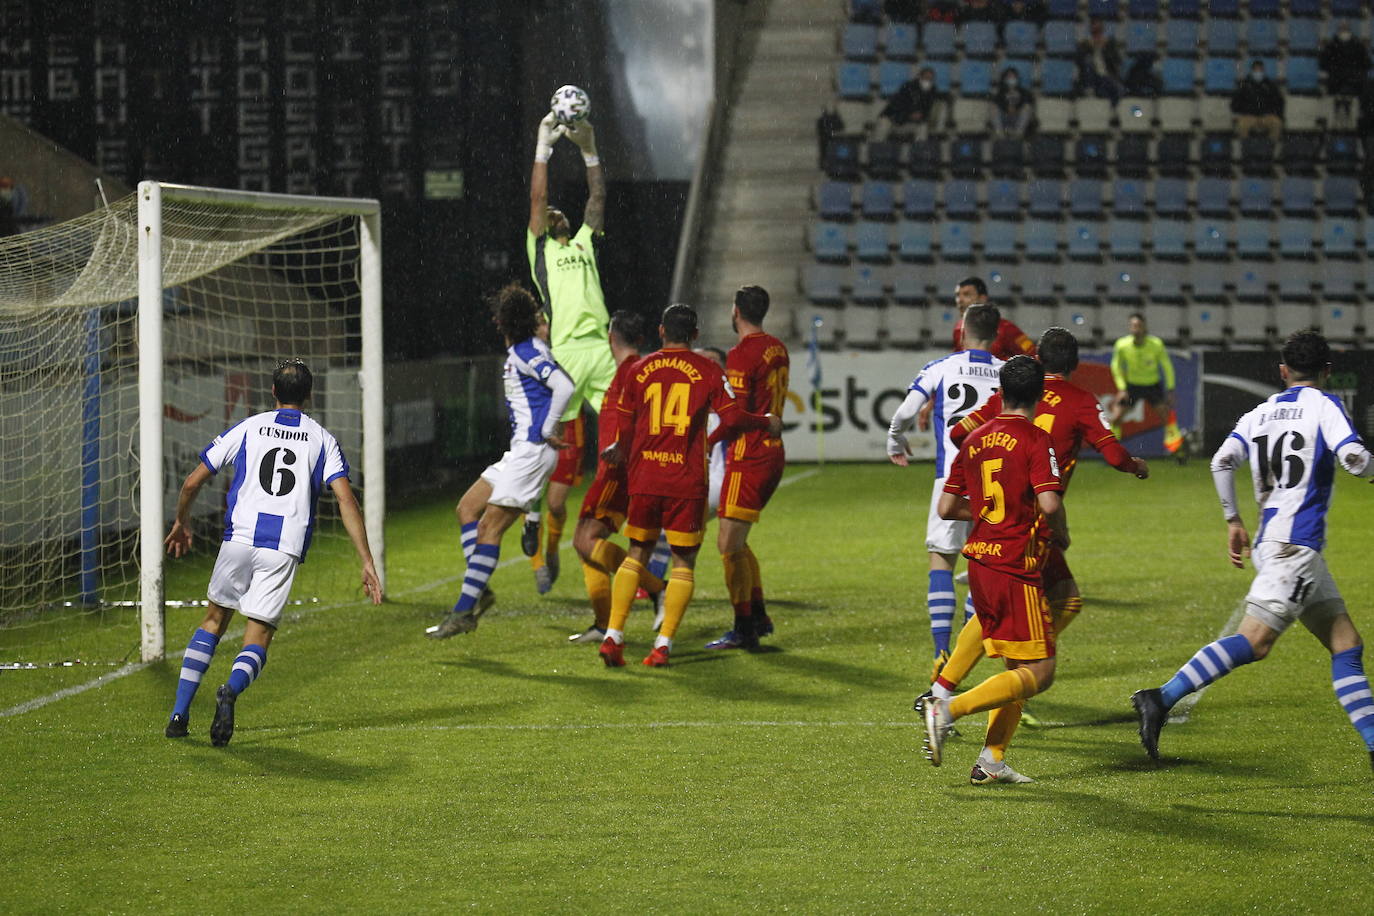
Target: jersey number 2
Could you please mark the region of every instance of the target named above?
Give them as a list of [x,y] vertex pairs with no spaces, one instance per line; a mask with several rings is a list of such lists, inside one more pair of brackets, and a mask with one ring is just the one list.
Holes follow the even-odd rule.
[[[296,462],[297,458],[295,452],[288,448],[274,447],[266,452],[261,462],[259,470],[259,480],[264,491],[273,496],[284,496],[292,491],[297,481],[297,475],[287,468]],[[276,466],[279,453],[282,467]]]
[[690,387],[689,383],[679,382],[667,386],[667,393],[665,398],[662,383],[655,382],[645,389],[644,400],[649,404],[650,414],[650,433],[657,436],[665,426],[673,427],[676,435],[685,436],[691,422],[688,407]]

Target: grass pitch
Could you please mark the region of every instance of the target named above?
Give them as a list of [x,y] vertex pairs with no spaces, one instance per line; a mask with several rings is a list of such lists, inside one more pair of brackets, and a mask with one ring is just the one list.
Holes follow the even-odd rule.
[[[636,664],[652,643],[646,606],[631,616],[627,669],[605,670],[590,646],[568,646],[565,636],[586,625],[579,570],[569,550],[556,589],[539,598],[523,558],[495,574],[498,604],[475,633],[436,644],[422,635],[456,597],[459,549],[450,501],[395,514],[388,525],[389,603],[305,610],[281,627],[262,677],[238,702],[238,732],[225,750],[208,746],[214,686],[226,679],[239,639],[224,642],[192,710],[192,737],[174,742],[161,737],[180,662],[169,660],[0,722],[0,910],[280,912],[371,911],[988,912],[1368,911],[1373,778],[1367,756],[1332,695],[1325,651],[1298,629],[1266,661],[1240,669],[1210,690],[1187,724],[1164,729],[1160,765],[1144,758],[1127,697],[1134,688],[1161,683],[1225,623],[1251,578],[1225,564],[1222,524],[1205,465],[1158,465],[1143,484],[1093,462],[1079,468],[1068,503],[1074,541],[1069,557],[1085,596],[1085,612],[1062,640],[1057,684],[1032,707],[1051,727],[1019,730],[1008,759],[1037,784],[972,788],[966,777],[981,744],[982,715],[965,720],[938,770],[922,759],[919,722],[909,709],[929,670],[923,533],[932,467],[796,466],[753,535],[778,631],[762,654],[701,650],[729,621],[719,562],[708,541],[671,669],[650,671]],[[1371,493],[1342,477],[1326,556],[1358,622],[1369,628],[1374,571],[1363,550]],[[89,668],[0,672],[0,711],[90,680]],[[168,613],[168,649],[179,651],[198,618],[194,610]],[[173,564],[179,588],[202,590],[210,559]],[[519,557],[513,532],[502,560]]]

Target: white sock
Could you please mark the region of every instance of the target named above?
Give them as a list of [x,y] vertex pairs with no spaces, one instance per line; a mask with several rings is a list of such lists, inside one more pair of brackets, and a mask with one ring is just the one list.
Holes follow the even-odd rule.
[[656,637],[654,645],[655,648],[665,648],[671,651],[672,645],[672,639],[661,635]]
[[993,759],[990,749],[984,747],[978,758],[977,763],[983,770],[989,774],[999,772],[1006,766],[1005,761],[998,761]]
[[934,697],[944,700],[949,700],[953,698],[956,693],[952,690],[945,687],[937,681],[931,685],[931,692]]
[[526,512],[525,518],[527,522],[538,524],[541,518],[541,512],[538,511]]
[[624,636],[623,631],[616,629],[610,628],[605,631],[606,638],[610,638],[617,644],[624,644]]

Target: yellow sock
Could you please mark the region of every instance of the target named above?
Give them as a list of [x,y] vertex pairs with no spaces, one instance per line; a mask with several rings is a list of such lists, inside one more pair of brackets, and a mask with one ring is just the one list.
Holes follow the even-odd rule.
[[751,598],[762,599],[762,583],[759,563],[756,556],[750,547],[746,545],[743,552],[750,569],[751,579]]
[[1022,700],[1034,695],[1038,689],[1036,678],[1027,668],[1022,667],[1002,672],[987,679],[974,688],[950,701],[948,709],[952,717],[956,719],[974,713],[1001,706],[1016,700]]
[[600,566],[608,575],[613,575],[617,572],[627,555],[623,548],[605,538],[598,538],[595,543],[591,552],[591,561]]
[[990,714],[985,746],[993,760],[998,761],[1004,760],[1007,747],[1020,722],[1024,701],[1017,700],[997,708]]
[[966,621],[958,636],[954,649],[938,676],[949,684],[950,689],[957,687],[984,655],[982,627],[976,614]]
[[534,555],[530,557],[531,567],[537,570],[545,566],[544,556],[542,548],[544,527],[546,516],[541,516],[538,536],[536,540],[536,551]]
[[584,562],[582,566],[588,597],[595,616],[595,626],[604,629],[608,626],[611,610],[611,578],[605,571],[597,566]]
[[623,631],[638,588],[642,565],[628,556],[619,567],[612,582],[609,629]]
[[722,554],[725,582],[729,599],[737,616],[749,616],[751,612],[752,576],[745,550]]
[[672,568],[669,575],[664,603],[664,619],[658,633],[662,637],[673,638],[685,612],[694,591],[694,573],[692,569],[684,567]]
[[1053,624],[1053,629],[1056,636],[1063,632],[1076,618],[1082,608],[1082,597],[1075,596],[1051,602],[1049,606]]
[[559,550],[562,532],[566,517],[560,518],[548,512],[544,524],[546,536],[544,552],[544,556],[556,555]]

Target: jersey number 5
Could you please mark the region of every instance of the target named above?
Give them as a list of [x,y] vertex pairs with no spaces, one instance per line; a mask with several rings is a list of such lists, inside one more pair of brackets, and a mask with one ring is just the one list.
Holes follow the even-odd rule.
[[685,436],[690,424],[688,409],[690,383],[680,382],[669,384],[665,399],[662,384],[655,381],[644,390],[644,401],[649,404],[650,414],[650,435],[658,435],[665,426],[672,426],[677,435]]
[[[297,481],[297,475],[287,468],[296,462],[297,458],[295,452],[288,448],[274,447],[264,454],[259,470],[259,479],[264,492],[274,496],[284,496],[292,491]],[[279,453],[282,467],[276,466]]]
[[984,503],[980,516],[991,524],[1000,524],[1005,518],[1005,495],[1003,487],[996,477],[1003,465],[1003,458],[987,459],[981,463]]

